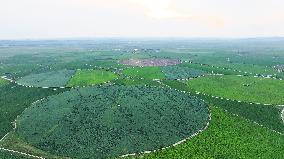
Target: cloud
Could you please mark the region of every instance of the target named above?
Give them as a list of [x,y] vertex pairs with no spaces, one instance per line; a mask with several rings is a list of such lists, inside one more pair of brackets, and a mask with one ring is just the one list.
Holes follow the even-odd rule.
[[176,11],[171,9],[170,7],[172,3],[172,0],[128,0],[132,3],[135,4],[144,9],[145,15],[146,15],[152,18],[159,19],[165,19],[179,17],[180,15]]
[[215,27],[222,27],[224,26],[224,22],[225,21],[220,18],[214,16],[204,15],[198,15],[191,13],[178,11],[178,9],[172,7],[175,3],[179,3],[177,1],[169,0],[129,0],[130,2],[139,6],[140,7],[144,8],[144,14],[149,17],[154,19],[161,20],[174,20],[191,21],[203,24],[203,25],[207,25]]

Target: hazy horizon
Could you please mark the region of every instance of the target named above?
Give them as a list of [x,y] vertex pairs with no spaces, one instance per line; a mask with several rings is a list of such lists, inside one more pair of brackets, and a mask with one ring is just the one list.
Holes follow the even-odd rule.
[[160,40],[166,40],[164,41],[171,40],[209,40],[207,41],[214,40],[221,40],[219,41],[225,40],[223,41],[230,40],[262,40],[260,39],[269,40],[284,40],[284,36],[274,36],[268,37],[270,36],[264,37],[261,36],[257,37],[258,36],[252,37],[144,37],[140,36],[134,37],[127,37],[119,36],[115,37],[107,36],[103,36],[99,37],[62,37],[38,38],[27,38],[1,39],[0,37],[0,41],[79,41],[106,40],[143,40],[155,40],[153,41]]
[[39,39],[63,39],[94,38],[243,38],[284,37],[284,1],[278,0],[252,0],[248,1],[244,0],[235,1],[215,0],[205,0],[201,2],[196,0],[106,0],[104,1],[96,0],[27,0],[23,1],[19,0],[1,1],[0,12],[0,40],[6,40]]

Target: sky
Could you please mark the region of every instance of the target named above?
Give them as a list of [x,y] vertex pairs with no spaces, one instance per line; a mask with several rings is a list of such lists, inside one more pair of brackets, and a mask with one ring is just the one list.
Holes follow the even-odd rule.
[[252,37],[280,37],[284,36],[284,0],[0,0],[0,39],[41,39],[64,38],[82,38],[105,37],[187,37],[191,38],[200,37],[229,38]]

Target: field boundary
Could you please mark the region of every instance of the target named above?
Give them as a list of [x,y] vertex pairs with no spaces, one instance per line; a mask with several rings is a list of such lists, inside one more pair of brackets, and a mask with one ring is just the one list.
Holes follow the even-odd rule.
[[0,148],[0,150],[6,151],[12,153],[14,153],[29,157],[40,159],[46,159],[43,157],[37,156],[22,152],[9,149],[4,148]]
[[9,132],[3,136],[0,141],[0,143],[5,140],[5,139],[9,134],[11,132]]

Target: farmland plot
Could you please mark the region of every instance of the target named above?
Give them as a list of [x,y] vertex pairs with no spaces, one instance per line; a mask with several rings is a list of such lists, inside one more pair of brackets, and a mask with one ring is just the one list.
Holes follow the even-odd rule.
[[167,67],[162,67],[162,70],[165,74],[167,79],[184,79],[193,78],[207,74],[203,71],[191,68],[186,67],[170,66],[165,66]]
[[114,73],[109,71],[99,70],[77,70],[76,74],[74,75],[68,83],[67,86],[70,87],[86,86],[102,84],[106,82],[108,82],[117,78],[118,76]]
[[20,86],[19,86],[13,83],[8,84],[3,86],[0,86],[0,138],[1,138],[7,133],[13,129],[13,125],[12,124],[17,116],[21,114],[24,109],[28,107],[35,101],[48,96],[60,93],[69,89],[59,89],[55,90],[51,89],[31,88],[28,88]]
[[17,126],[16,133],[23,139],[37,148],[60,155],[78,158],[105,158],[158,149],[169,146],[192,135],[199,130],[204,128],[208,121],[209,112],[206,104],[196,98],[174,90],[161,88],[124,86],[105,86],[101,87],[94,87],[75,89],[46,99],[36,103],[22,114],[17,120]]
[[196,79],[188,81],[188,84],[190,88],[203,93],[215,96],[227,98],[235,100],[258,103],[267,104],[284,105],[284,80],[279,80],[262,78],[238,76],[227,76],[209,76]]
[[27,86],[40,87],[62,87],[66,86],[67,83],[71,77],[75,72],[74,70],[62,70],[58,71],[54,71],[45,73],[36,74],[32,74],[24,77],[16,81],[18,84]]
[[264,126],[265,127],[278,132],[283,133],[284,133],[284,127],[283,122],[280,116],[283,106],[268,105],[260,104],[256,104],[245,102],[241,102],[220,98],[212,97],[208,95],[204,95],[200,93],[198,94],[194,94],[194,92],[187,84],[177,81],[173,80],[169,80],[167,81],[163,81],[163,83],[172,88],[192,93],[197,97],[204,100],[211,105],[217,106],[233,114],[235,114],[246,119],[257,123]]
[[[143,158],[148,159],[167,159],[171,158],[178,159],[192,159],[190,158],[198,159],[219,158],[226,159],[245,158],[252,159],[283,158],[284,140],[283,136],[267,129],[259,126],[242,118],[235,116],[233,116],[229,113],[227,113],[220,108],[212,107],[212,120],[207,130],[202,133],[188,142],[187,142],[176,147],[171,148],[167,150],[163,150],[143,156]],[[135,157],[141,159],[142,155]]]
[[135,85],[139,85],[142,86],[140,85],[144,86],[142,85],[151,86],[160,86],[162,85],[158,82],[153,80],[146,79],[148,80],[145,79],[141,80],[142,79],[128,78],[121,78],[119,79],[114,81],[115,84],[118,85],[123,85],[127,86],[132,85],[130,86]]
[[135,78],[152,79],[164,79],[165,77],[165,76],[160,67],[136,67],[134,68],[130,68],[123,70],[123,74],[127,76]]
[[125,65],[136,66],[141,66],[139,67],[146,66],[165,66],[176,65],[181,63],[181,60],[169,59],[130,59],[128,60],[122,60],[121,63]]

